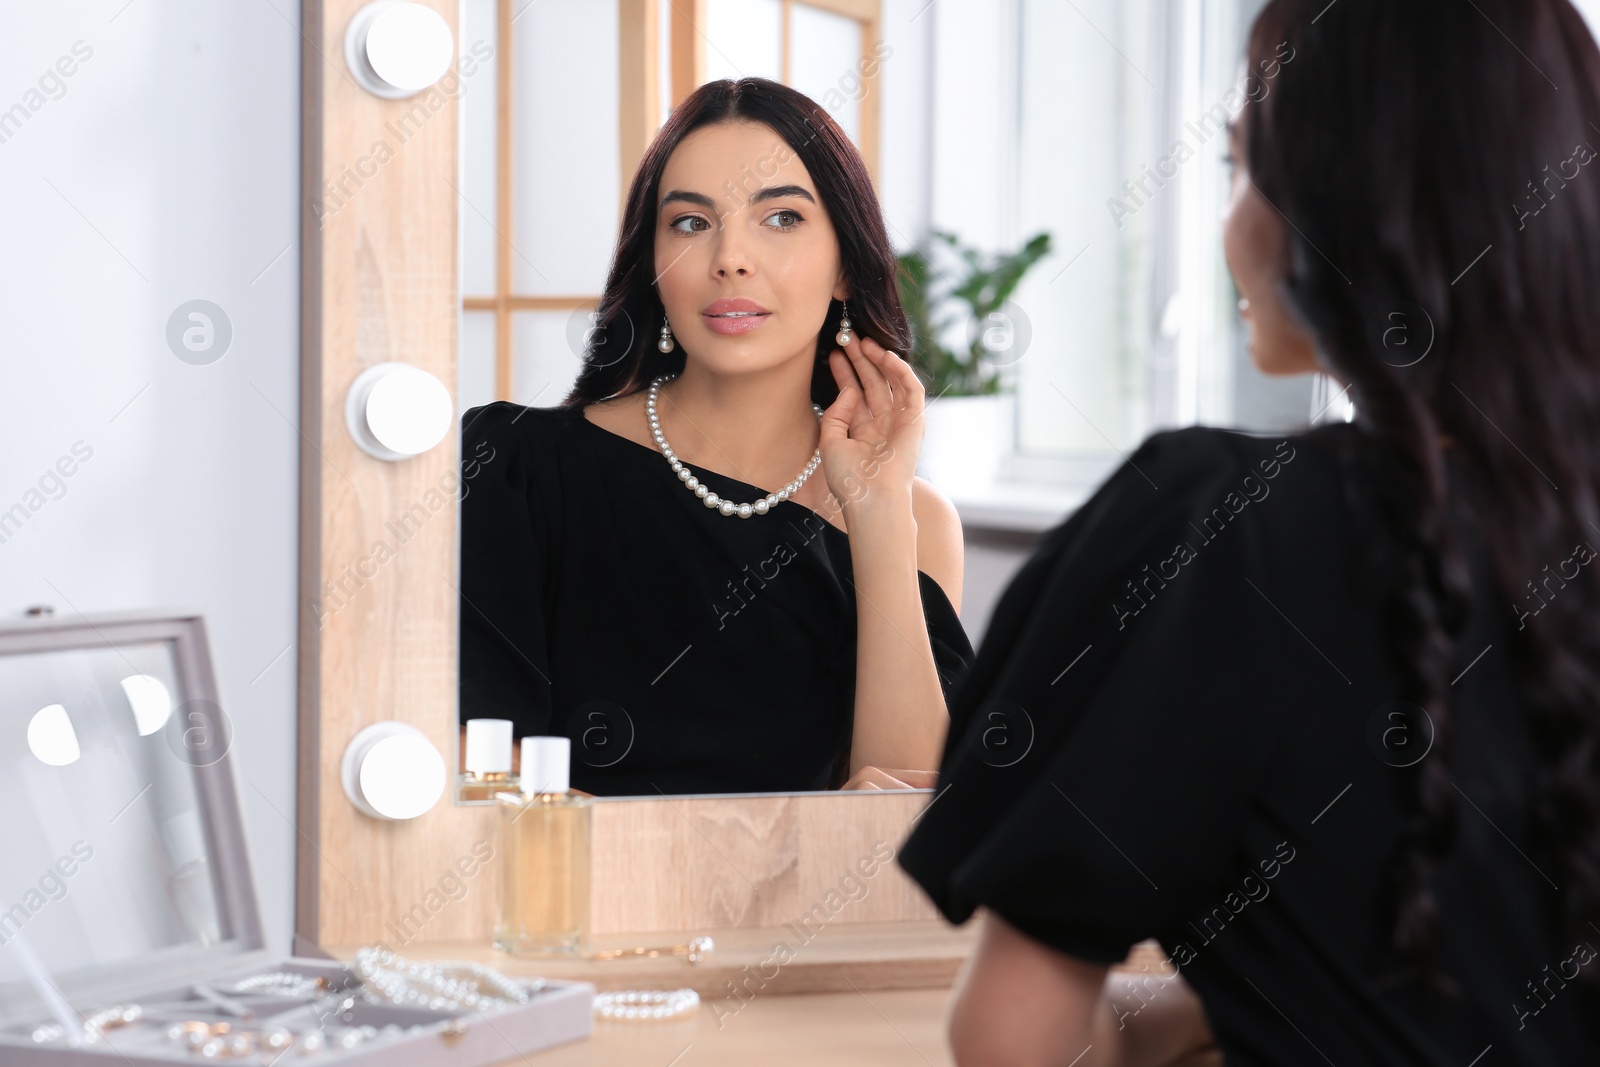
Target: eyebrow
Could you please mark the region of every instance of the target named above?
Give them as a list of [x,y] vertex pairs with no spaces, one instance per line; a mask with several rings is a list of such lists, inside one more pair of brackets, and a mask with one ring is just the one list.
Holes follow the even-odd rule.
[[[809,191],[797,185],[789,184],[779,186],[763,187],[752,194],[749,199],[750,204],[785,197],[796,197],[815,203],[815,199]],[[664,195],[657,209],[664,209],[669,202],[684,202],[698,205],[713,211],[715,206],[712,200],[703,194],[681,190],[672,190]]]

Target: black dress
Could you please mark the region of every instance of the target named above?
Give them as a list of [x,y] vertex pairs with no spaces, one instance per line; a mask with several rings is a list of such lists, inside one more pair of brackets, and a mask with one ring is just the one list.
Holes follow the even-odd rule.
[[1535,768],[1508,658],[1515,613],[1501,598],[1478,596],[1452,670],[1452,769],[1460,824],[1455,850],[1434,879],[1443,930],[1440,966],[1462,995],[1434,1007],[1397,958],[1379,905],[1389,861],[1408,816],[1407,769],[1434,754],[1430,724],[1404,706],[1382,634],[1382,608],[1339,456],[1359,431],[1342,425],[1280,441],[1199,428],[1155,435],[1077,513],[1049,532],[999,602],[971,671],[951,698],[951,726],[937,795],[898,857],[950,920],[963,922],[982,904],[1040,942],[1087,961],[1119,962],[1137,941],[1158,938],[1170,960],[1145,979],[1151,996],[1178,970],[1200,995],[1228,1065],[1564,1065],[1600,1063],[1600,1020],[1570,978],[1592,963],[1600,929],[1579,944],[1557,931],[1557,874],[1530,841],[1529,792]]
[[[853,718],[857,629],[848,536],[816,512],[792,500],[750,519],[721,516],[685,489],[660,452],[587,421],[578,407],[538,408],[499,402],[469,410],[463,418],[460,669],[460,717],[512,719],[518,734],[565,734],[573,741],[572,785],[597,795],[811,791],[841,784],[847,765]],[[921,598],[937,671],[946,694],[971,660],[972,648],[951,603],[934,580],[918,571]],[[696,475],[722,497],[748,502],[766,494],[752,484],[696,467]]]

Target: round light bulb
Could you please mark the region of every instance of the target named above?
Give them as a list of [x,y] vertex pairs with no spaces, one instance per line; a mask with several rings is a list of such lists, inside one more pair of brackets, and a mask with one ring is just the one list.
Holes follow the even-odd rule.
[[358,83],[373,94],[388,99],[408,98],[435,84],[449,69],[454,51],[454,38],[448,22],[432,8],[407,0],[375,0],[359,10],[347,25],[344,46],[346,64]]
[[396,461],[426,452],[438,444],[450,431],[454,413],[453,401],[447,387],[432,374],[411,365],[397,362],[386,362],[364,370],[352,384],[346,396],[346,425],[353,438],[362,449],[377,458]]
[[384,722],[367,727],[357,734],[345,751],[341,769],[341,781],[347,796],[358,809],[375,818],[387,820],[404,820],[418,817],[433,808],[445,791],[447,779],[445,764],[439,752],[421,731],[406,723]]
[[453,39],[448,23],[434,10],[417,3],[400,3],[385,8],[376,16],[367,32],[365,47],[367,58],[376,74],[395,89],[417,93],[438,81],[448,69],[453,54]]

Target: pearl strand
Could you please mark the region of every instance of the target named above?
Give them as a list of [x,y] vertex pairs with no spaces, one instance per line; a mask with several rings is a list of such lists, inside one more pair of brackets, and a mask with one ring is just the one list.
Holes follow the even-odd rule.
[[600,993],[594,997],[594,1011],[601,1017],[627,1019],[665,1019],[687,1014],[697,1008],[700,1002],[699,995],[692,989],[685,988],[672,991],[624,991]]
[[424,1007],[436,1010],[457,1010],[464,1008],[487,1012],[526,1003],[546,985],[544,978],[521,982],[484,965],[470,962],[445,962],[424,964],[406,960],[390,951],[376,948],[362,948],[356,954],[354,968],[363,981],[365,997],[372,1002]]
[[[658,447],[680,480],[709,508],[715,509],[724,516],[735,516],[746,519],[756,515],[764,515],[775,505],[794,496],[821,463],[820,445],[815,451],[809,463],[797,478],[781,489],[751,503],[737,503],[723,499],[711,491],[677,457],[669,445],[661,429],[657,409],[657,399],[660,386],[677,375],[662,375],[654,380],[649,388],[646,409],[650,430]],[[812,407],[818,419],[822,417],[824,410],[813,402]]]

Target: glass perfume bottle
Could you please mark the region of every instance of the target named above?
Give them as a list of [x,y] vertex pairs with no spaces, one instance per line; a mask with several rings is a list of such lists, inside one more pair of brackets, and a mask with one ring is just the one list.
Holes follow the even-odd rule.
[[501,719],[474,719],[467,722],[464,758],[465,769],[458,777],[457,800],[466,803],[494,803],[495,793],[519,789],[517,777],[512,772],[513,722]]
[[495,947],[518,956],[576,955],[587,950],[590,897],[590,800],[569,793],[570,739],[563,737],[524,737],[521,742],[521,793],[499,793],[498,800],[502,830],[502,873],[501,916],[495,932]]

